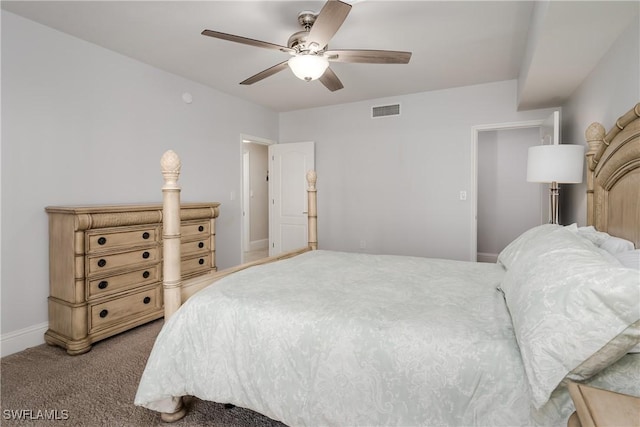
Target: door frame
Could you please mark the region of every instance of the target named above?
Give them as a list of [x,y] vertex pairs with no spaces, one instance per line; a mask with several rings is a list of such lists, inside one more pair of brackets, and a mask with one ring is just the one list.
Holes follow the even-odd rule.
[[[247,143],[253,143],[268,146],[273,144],[277,144],[277,141],[271,140],[266,138],[258,137],[247,134],[240,134],[239,148],[240,164],[240,210],[242,218],[241,225],[241,234],[240,255],[241,263],[245,262],[244,256],[245,250],[245,242],[250,239],[249,232],[249,227],[251,222],[249,203],[248,204],[249,194],[246,194],[245,187],[245,178],[244,145]],[[270,223],[268,229],[270,233]]]
[[470,222],[470,240],[471,242],[470,247],[469,260],[473,262],[477,262],[477,231],[478,189],[478,146],[479,132],[486,131],[508,130],[541,127],[547,118],[534,120],[501,123],[471,126],[471,182],[472,204]]

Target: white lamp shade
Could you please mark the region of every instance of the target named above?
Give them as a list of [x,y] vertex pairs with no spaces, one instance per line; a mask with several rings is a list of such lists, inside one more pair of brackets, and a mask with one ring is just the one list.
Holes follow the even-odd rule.
[[288,61],[288,64],[294,74],[300,79],[308,81],[315,80],[321,77],[329,66],[328,59],[321,55],[309,54],[292,56]]
[[530,147],[528,151],[527,174],[527,181],[547,183],[555,182],[560,183],[578,183],[582,182],[584,160],[584,147],[580,145],[558,144],[553,145],[543,145]]

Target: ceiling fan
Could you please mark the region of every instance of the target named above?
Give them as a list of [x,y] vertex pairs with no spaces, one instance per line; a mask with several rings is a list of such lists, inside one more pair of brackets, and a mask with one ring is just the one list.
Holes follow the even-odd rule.
[[292,55],[289,59],[262,71],[239,83],[243,85],[250,85],[275,74],[289,67],[298,78],[308,81],[319,79],[321,83],[331,91],[335,91],[343,88],[343,84],[329,66],[329,62],[363,63],[382,64],[407,64],[411,57],[411,52],[376,50],[340,50],[328,49],[328,43],[344,22],[351,9],[351,5],[338,0],[328,0],[319,13],[308,11],[299,12],[298,22],[305,29],[292,35],[285,46],[235,35],[205,29],[201,34],[207,36],[244,44],[283,52]]

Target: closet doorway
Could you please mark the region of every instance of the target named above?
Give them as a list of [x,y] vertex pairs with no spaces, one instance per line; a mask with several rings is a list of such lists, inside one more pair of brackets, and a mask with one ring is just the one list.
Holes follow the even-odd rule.
[[549,192],[547,184],[527,183],[526,178],[527,156],[528,147],[534,145],[560,143],[560,111],[555,111],[545,119],[474,126],[472,130],[471,156],[472,162],[472,192],[470,261],[495,262],[497,255],[506,245],[520,234],[533,226],[548,223],[549,213]]
[[248,262],[268,256],[269,236],[269,217],[268,146],[275,142],[266,139],[244,135],[241,138],[242,160],[242,227],[242,263]]
[[544,222],[543,211],[542,184],[526,182],[527,151],[529,147],[540,144],[540,128],[522,128],[485,131],[479,133],[477,157],[478,162],[477,175],[477,262],[496,262],[498,254],[512,241],[523,232]]

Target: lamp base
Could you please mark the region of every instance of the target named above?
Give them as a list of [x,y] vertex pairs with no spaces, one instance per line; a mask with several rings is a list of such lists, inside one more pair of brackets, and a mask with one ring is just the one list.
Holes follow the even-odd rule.
[[554,224],[558,224],[559,214],[559,188],[558,183],[554,181],[550,185],[549,189],[550,195],[550,219],[549,223]]

